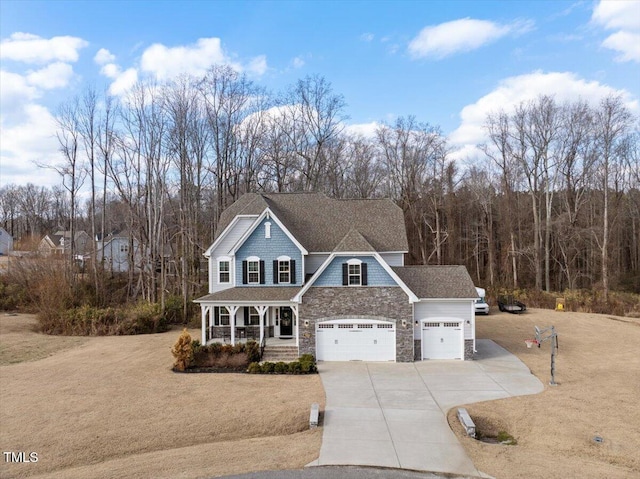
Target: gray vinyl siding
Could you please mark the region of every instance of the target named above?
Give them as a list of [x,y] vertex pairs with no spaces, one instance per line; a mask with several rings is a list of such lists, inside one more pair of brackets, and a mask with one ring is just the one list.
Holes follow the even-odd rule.
[[256,219],[257,218],[240,218],[233,226],[232,228],[216,248],[216,256],[222,256],[227,255],[236,244],[243,234],[249,229]]
[[[472,325],[474,320],[473,316],[473,301],[469,300],[457,301],[437,300],[439,301],[422,301],[414,304],[414,337],[417,339],[421,339],[420,326],[420,321],[424,319],[448,317],[457,318],[463,321],[465,339],[473,339]],[[415,325],[415,321],[417,321],[418,325]]]
[[[218,284],[218,263],[217,258],[223,256],[228,256],[230,251],[236,244],[242,236],[251,226],[254,222],[256,218],[240,218],[236,223],[232,225],[224,238],[211,253],[209,260],[209,293],[213,293],[227,289],[234,286],[233,281],[227,284]],[[234,262],[230,261],[231,279],[233,279],[234,273]]]
[[404,253],[380,253],[381,256],[389,266],[395,267],[399,267],[404,266]]

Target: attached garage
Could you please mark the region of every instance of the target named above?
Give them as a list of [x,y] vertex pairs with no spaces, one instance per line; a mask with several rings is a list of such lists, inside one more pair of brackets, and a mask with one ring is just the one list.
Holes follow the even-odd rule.
[[421,321],[421,333],[422,359],[464,359],[464,338],[463,321],[455,318],[429,318]]
[[394,323],[385,321],[360,319],[343,319],[319,322],[316,325],[316,356],[319,361],[396,361],[396,328]]

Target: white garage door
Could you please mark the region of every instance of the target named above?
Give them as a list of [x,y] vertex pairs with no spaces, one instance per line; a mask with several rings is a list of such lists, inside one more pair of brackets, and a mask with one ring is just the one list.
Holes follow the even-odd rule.
[[422,321],[422,359],[463,359],[463,333],[462,322],[452,318],[445,320],[430,319]]
[[371,320],[353,319],[355,320],[336,320],[317,323],[316,328],[316,355],[318,360],[325,361],[349,361],[353,360],[370,361],[395,361],[396,335],[395,325],[390,322]]

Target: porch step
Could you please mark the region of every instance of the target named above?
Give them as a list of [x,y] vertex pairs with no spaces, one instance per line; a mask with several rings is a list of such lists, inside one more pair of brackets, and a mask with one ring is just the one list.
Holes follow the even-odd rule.
[[275,362],[290,362],[298,360],[298,348],[295,346],[266,346],[263,353],[262,361]]

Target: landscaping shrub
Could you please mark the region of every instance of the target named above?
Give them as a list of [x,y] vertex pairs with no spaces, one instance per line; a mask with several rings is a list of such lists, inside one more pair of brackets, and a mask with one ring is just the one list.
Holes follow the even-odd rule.
[[295,361],[289,363],[279,362],[275,363],[271,362],[265,362],[261,364],[257,362],[251,362],[246,371],[251,374],[292,374],[296,375],[301,374],[310,374],[317,373],[317,368],[314,356],[313,355],[305,354]]
[[281,362],[276,362],[274,366],[274,372],[277,374],[284,374],[288,371],[289,367],[287,363],[280,361]]
[[271,374],[275,372],[275,363],[269,362],[263,362],[261,366],[261,373],[264,374]]
[[193,359],[193,355],[192,338],[185,328],[174,345],[171,351],[175,359],[175,361],[173,366],[175,370],[182,371],[186,370],[190,365]]
[[251,362],[247,368],[247,372],[251,374],[260,374],[262,373],[262,369],[261,365],[257,362]]
[[246,343],[238,343],[233,346],[228,344],[214,343],[203,347],[198,341],[193,348],[193,358],[190,368],[201,368],[224,369],[239,371],[244,371],[250,363],[259,361],[259,345],[254,341],[250,341]]
[[317,373],[317,367],[314,356],[310,354],[305,354],[300,357],[298,361],[300,362],[301,368],[301,374],[310,374]]
[[301,374],[302,370],[301,363],[298,361],[293,361],[295,362],[290,362],[288,366],[288,373],[291,374]]

